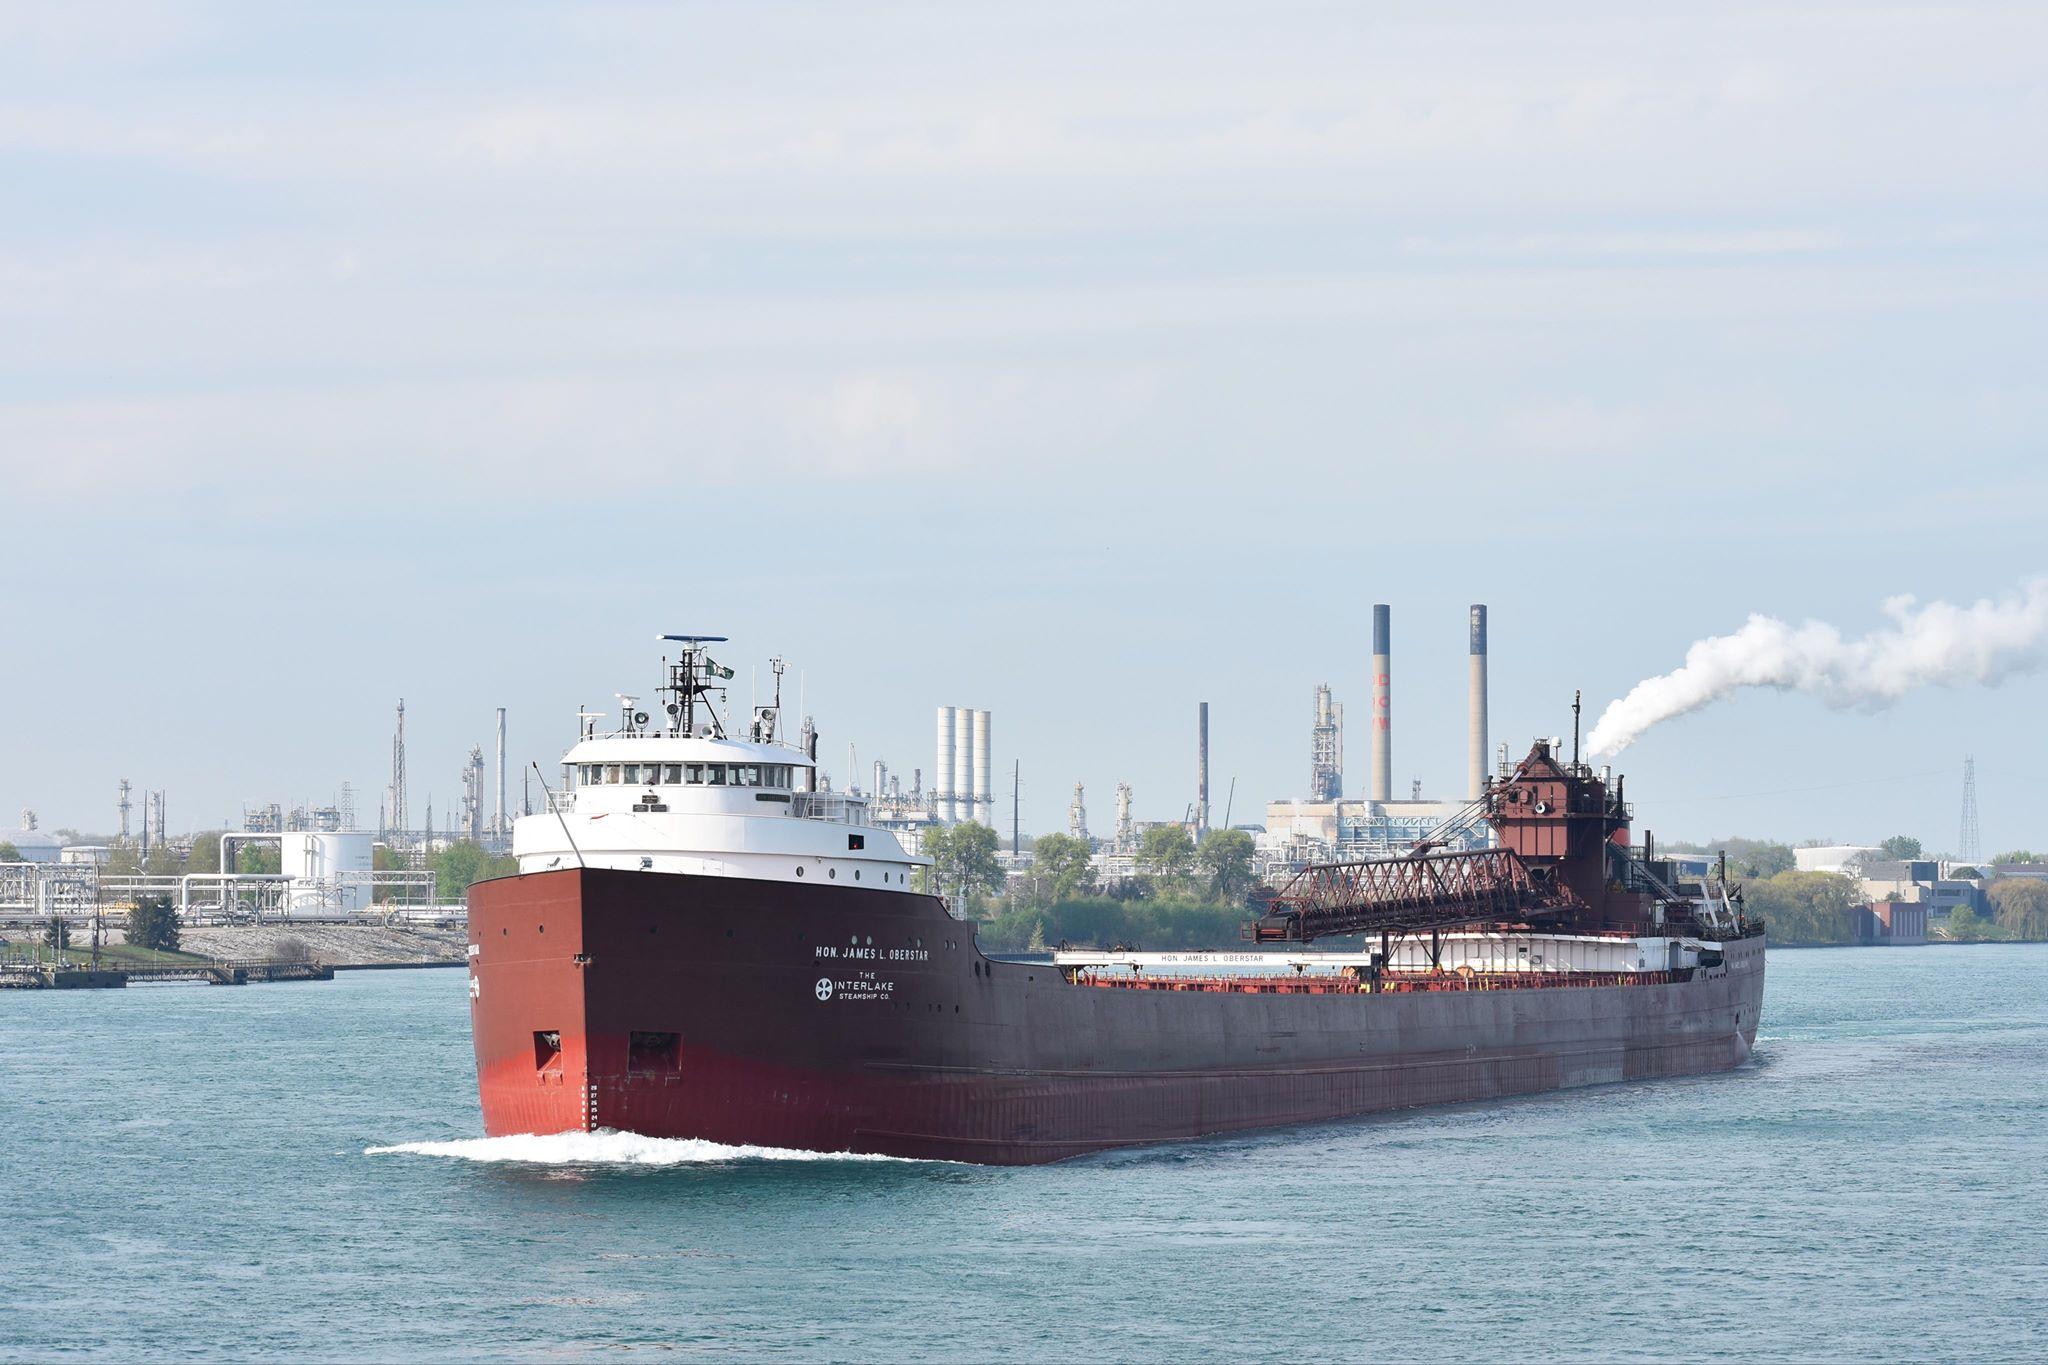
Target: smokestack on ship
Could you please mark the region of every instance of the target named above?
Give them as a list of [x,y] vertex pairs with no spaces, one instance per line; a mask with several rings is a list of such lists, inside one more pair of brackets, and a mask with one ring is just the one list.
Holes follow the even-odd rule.
[[1484,795],[1487,781],[1488,700],[1487,651],[1487,607],[1481,603],[1470,606],[1468,710],[1468,800],[1475,801]]
[[1373,609],[1373,632],[1372,689],[1373,709],[1371,739],[1372,767],[1369,800],[1382,803],[1392,801],[1390,735],[1390,607],[1386,604],[1376,604]]

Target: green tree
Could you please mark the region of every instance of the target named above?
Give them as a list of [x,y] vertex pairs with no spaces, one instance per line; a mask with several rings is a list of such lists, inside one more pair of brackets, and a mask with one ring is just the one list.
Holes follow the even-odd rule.
[[1194,846],[1186,828],[1178,824],[1159,824],[1148,828],[1141,834],[1139,852],[1141,861],[1162,879],[1176,879],[1185,873],[1193,858]]
[[0,841],[0,862],[18,862],[23,861],[20,851],[14,844],[8,841]]
[[962,913],[971,917],[988,893],[1001,886],[1003,878],[997,859],[998,837],[992,828],[975,822],[963,822],[953,826],[936,839],[927,832],[923,852],[934,859],[932,882],[936,894],[955,896],[960,899]]
[[918,890],[926,894],[937,895],[945,893],[940,883],[940,868],[947,862],[948,829],[940,823],[930,823],[920,828],[917,851],[920,856],[931,860],[931,866],[917,868],[915,884]]
[[222,831],[203,831],[194,836],[192,847],[186,866],[189,872],[211,874],[220,872],[219,850]]
[[447,845],[434,853],[432,863],[436,878],[436,894],[438,898],[447,899],[464,895],[473,884],[479,881],[511,874],[517,872],[517,860],[509,855],[491,855],[477,843],[462,841]]
[[1984,918],[1969,906],[1960,906],[1951,912],[1945,930],[1946,936],[1953,941],[1966,942],[1977,942],[1994,940],[2007,937],[2001,927],[1995,922]]
[[61,952],[70,946],[71,938],[71,926],[62,916],[52,915],[46,922],[42,931],[42,938],[45,945]]
[[1781,842],[1732,836],[1728,838],[1700,843],[1663,840],[1658,843],[1662,850],[1673,853],[1691,853],[1726,854],[1731,876],[1741,878],[1767,878],[1796,867],[1796,860],[1790,846]]
[[1922,857],[1922,842],[1918,839],[1904,834],[1888,837],[1881,842],[1880,849],[1886,859],[1904,861],[1917,860]]
[[2001,853],[1993,857],[1992,862],[1993,866],[2016,864],[2030,864],[2040,860],[2032,852],[2024,849],[2020,849]]
[[1043,882],[1046,893],[1054,903],[1070,899],[1090,880],[1092,851],[1087,840],[1064,834],[1053,833],[1041,836],[1035,841],[1033,867]]
[[1767,878],[1749,880],[1743,887],[1749,911],[1765,918],[1771,940],[1782,943],[1845,944],[1859,941],[1855,908],[1861,898],[1859,882],[1835,873],[1785,871]]
[[1257,848],[1251,834],[1241,830],[1221,829],[1210,831],[1204,835],[1196,852],[1197,861],[1208,875],[1210,894],[1219,901],[1232,902],[1240,899],[1252,884],[1252,861]]
[[1992,883],[1987,892],[1997,925],[2012,937],[2030,940],[2048,939],[2048,882],[2033,878],[2004,878]]
[[235,849],[236,872],[246,874],[276,874],[281,872],[281,848],[276,844],[264,842],[253,844],[243,845]]
[[150,950],[175,951],[179,948],[179,924],[176,911],[168,895],[140,896],[128,914],[125,938],[130,945]]

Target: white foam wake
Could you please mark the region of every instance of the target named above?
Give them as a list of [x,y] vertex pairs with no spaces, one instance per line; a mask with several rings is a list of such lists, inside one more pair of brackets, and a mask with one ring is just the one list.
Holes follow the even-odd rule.
[[888,1161],[911,1160],[875,1154],[827,1153],[746,1145],[727,1145],[705,1140],[659,1138],[612,1130],[514,1135],[504,1137],[412,1142],[366,1148],[364,1155],[418,1155],[475,1161],[555,1165],[667,1166],[754,1161]]

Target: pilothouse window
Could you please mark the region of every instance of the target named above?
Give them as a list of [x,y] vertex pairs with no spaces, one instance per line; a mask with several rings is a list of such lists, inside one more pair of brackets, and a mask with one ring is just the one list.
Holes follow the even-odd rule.
[[709,785],[718,786],[726,785],[726,765],[722,764],[706,764],[707,778]]

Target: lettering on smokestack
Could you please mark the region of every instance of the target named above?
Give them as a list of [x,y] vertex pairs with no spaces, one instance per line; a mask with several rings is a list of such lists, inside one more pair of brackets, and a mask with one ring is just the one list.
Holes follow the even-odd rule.
[[1390,607],[1386,604],[1376,604],[1373,609],[1372,761],[1371,800],[1384,803],[1391,800],[1390,661]]

